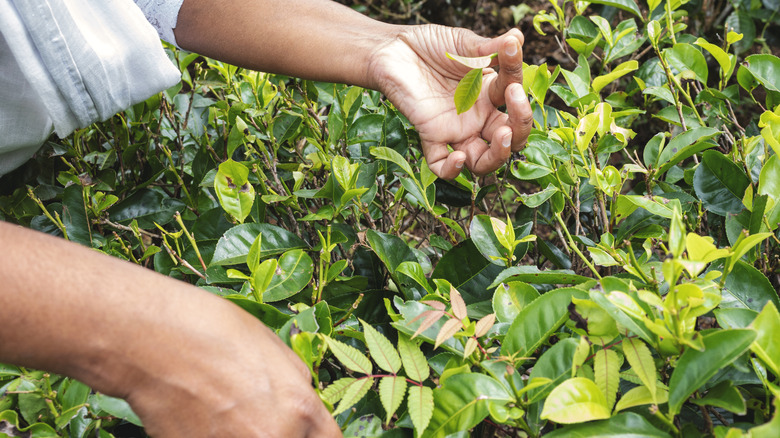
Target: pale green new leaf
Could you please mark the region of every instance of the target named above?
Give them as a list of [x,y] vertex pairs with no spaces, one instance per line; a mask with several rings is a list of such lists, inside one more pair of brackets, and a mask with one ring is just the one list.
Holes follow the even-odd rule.
[[594,357],[594,375],[596,384],[604,395],[606,400],[606,405],[610,410],[615,403],[620,377],[620,368],[621,362],[618,355],[615,351],[608,349],[602,349],[597,351]]
[[454,94],[454,101],[457,113],[457,114],[461,114],[468,110],[473,106],[480,94],[482,86],[482,68],[475,68],[470,71],[459,81]]
[[346,388],[357,379],[350,377],[346,377],[337,380],[332,383],[325,388],[322,392],[320,396],[322,400],[332,405],[333,405],[343,398]]
[[371,154],[372,155],[377,158],[392,162],[400,167],[407,175],[411,176],[415,175],[410,165],[402,155],[396,151],[390,148],[386,147],[373,147],[369,149]]
[[645,386],[639,386],[634,388],[633,388],[624,394],[617,403],[614,410],[616,412],[633,407],[649,404],[661,404],[668,401],[668,391],[663,389],[659,389],[656,394],[651,394],[650,390]]
[[326,337],[328,345],[331,350],[338,360],[346,367],[352,371],[358,372],[368,375],[370,375],[372,371],[371,361],[355,348],[329,337]]
[[332,413],[334,417],[350,408],[362,399],[372,386],[373,382],[373,378],[361,378],[349,384],[344,391],[343,397],[338,406]]
[[406,382],[405,378],[396,376],[388,376],[380,379],[379,386],[379,393],[380,399],[387,415],[385,424],[389,423],[391,418],[398,408],[403,400],[406,390]]
[[644,342],[635,338],[625,338],[622,343],[622,347],[625,358],[631,366],[634,372],[643,384],[647,387],[650,394],[654,396],[656,392],[657,373],[651,352]]
[[588,357],[590,353],[590,344],[587,339],[587,338],[583,336],[580,339],[575,352],[572,365],[571,374],[571,378],[575,377],[576,374],[580,367],[584,364]]
[[422,386],[410,385],[408,390],[407,409],[413,424],[418,435],[422,433],[427,427],[432,416],[434,407],[433,393],[430,387]]
[[760,243],[767,238],[773,234],[771,233],[758,233],[746,237],[743,239],[738,240],[738,241],[733,248],[734,253],[729,260],[729,264],[732,265],[743,256],[751,249],[756,245]]
[[371,356],[376,364],[382,369],[388,372],[395,374],[399,372],[402,364],[400,357],[390,341],[378,331],[361,319],[360,321],[364,329],[365,341]]
[[472,69],[479,69],[489,67],[492,62],[498,55],[498,53],[494,53],[490,55],[478,57],[467,57],[449,53],[450,52],[446,52],[446,56],[450,59],[458,62],[463,65]]
[[552,390],[546,400],[540,418],[563,424],[569,424],[609,418],[611,413],[603,394],[595,383],[587,378],[577,377],[567,380]]
[[623,62],[609,73],[597,77],[593,79],[592,84],[593,91],[597,93],[601,91],[605,86],[613,82],[617,79],[629,73],[638,69],[638,62],[634,60]]
[[427,360],[417,344],[405,335],[399,333],[398,344],[398,348],[405,372],[409,378],[418,382],[422,382],[429,377],[430,371]]

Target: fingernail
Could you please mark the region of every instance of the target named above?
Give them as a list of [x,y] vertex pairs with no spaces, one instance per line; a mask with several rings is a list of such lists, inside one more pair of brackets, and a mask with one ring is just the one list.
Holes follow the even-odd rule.
[[502,142],[503,147],[507,148],[511,146],[512,136],[512,134],[510,133],[506,135],[503,137]]
[[457,162],[456,161],[455,166],[456,168],[461,169],[463,166],[465,160],[462,160]]
[[518,45],[516,40],[509,43],[505,49],[505,53],[509,56],[514,56],[517,54],[518,50]]
[[515,101],[520,102],[527,100],[527,97],[525,92],[523,86],[518,84],[519,85],[515,86],[513,91],[512,92],[512,97]]

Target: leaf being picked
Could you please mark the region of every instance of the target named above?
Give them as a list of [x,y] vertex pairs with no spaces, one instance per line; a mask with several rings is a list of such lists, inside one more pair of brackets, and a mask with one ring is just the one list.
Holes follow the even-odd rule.
[[461,79],[456,88],[454,95],[454,101],[457,113],[458,114],[462,114],[471,108],[477,100],[480,94],[482,86],[482,68],[475,68],[470,71]]
[[498,55],[498,53],[494,53],[490,55],[478,57],[468,57],[452,54],[446,51],[446,56],[450,59],[456,61],[465,66],[473,69],[477,69],[486,68],[490,66],[492,62]]

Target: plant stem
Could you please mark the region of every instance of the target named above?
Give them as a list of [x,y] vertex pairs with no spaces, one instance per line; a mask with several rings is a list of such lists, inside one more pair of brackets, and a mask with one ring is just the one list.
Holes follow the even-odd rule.
[[577,247],[576,243],[573,239],[561,217],[560,213],[556,213],[555,216],[562,229],[566,236],[571,248],[581,259],[592,272],[596,278],[600,280],[602,278],[594,266]]

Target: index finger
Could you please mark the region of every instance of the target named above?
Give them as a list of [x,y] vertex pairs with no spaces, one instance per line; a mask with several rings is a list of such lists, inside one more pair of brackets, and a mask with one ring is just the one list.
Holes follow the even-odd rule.
[[[518,29],[515,33],[511,31],[504,36],[494,39],[498,41],[498,58],[499,64],[498,77],[491,85],[488,91],[491,102],[497,107],[506,104],[505,93],[508,86],[513,83],[523,83],[523,72],[522,63],[523,59],[522,44],[524,40],[522,34]],[[486,47],[496,46],[496,42],[492,41]]]

